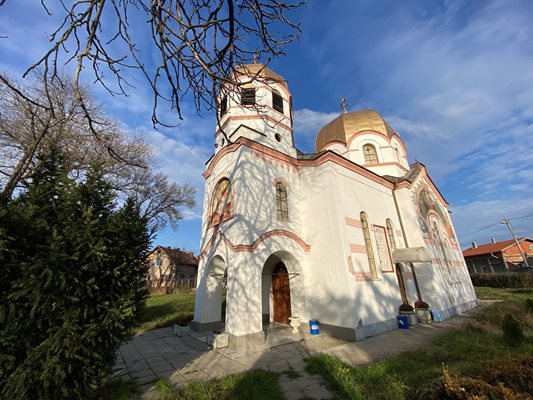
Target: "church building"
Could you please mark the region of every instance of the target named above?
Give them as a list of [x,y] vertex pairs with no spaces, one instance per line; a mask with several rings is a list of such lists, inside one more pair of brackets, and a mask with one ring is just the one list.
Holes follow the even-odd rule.
[[[343,340],[357,340],[398,327],[396,316],[402,303],[426,302],[445,319],[476,306],[477,300],[457,239],[445,199],[431,179],[425,166],[418,162],[408,164],[407,150],[399,134],[375,110],[345,111],[323,127],[317,127],[316,153],[304,154],[294,146],[292,99],[286,80],[261,63],[239,66],[234,73],[239,85],[225,88],[220,95],[214,154],[206,163],[201,249],[194,319],[190,328],[199,331],[223,329],[230,334],[230,345],[237,346],[264,340],[264,329],[269,325],[288,324],[290,317],[299,317],[305,325],[311,319],[320,320],[320,331]],[[226,291],[225,313],[221,305],[222,291]]]

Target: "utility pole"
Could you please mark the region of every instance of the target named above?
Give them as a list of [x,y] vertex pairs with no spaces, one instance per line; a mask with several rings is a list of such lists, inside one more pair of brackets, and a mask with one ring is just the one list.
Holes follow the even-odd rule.
[[530,267],[528,263],[527,257],[523,251],[517,238],[510,222],[507,218],[504,218],[502,222],[499,223],[505,224],[507,225],[519,250],[522,257],[524,261],[525,267]]

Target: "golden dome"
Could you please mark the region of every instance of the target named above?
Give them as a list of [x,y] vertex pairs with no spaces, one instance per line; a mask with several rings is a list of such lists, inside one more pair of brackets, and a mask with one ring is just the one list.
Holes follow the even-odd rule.
[[256,76],[260,77],[268,81],[278,82],[288,88],[286,81],[283,77],[273,71],[268,67],[264,64],[260,63],[254,64],[248,64],[240,65],[235,68],[235,72],[238,74]]
[[392,127],[375,111],[370,109],[362,110],[344,113],[339,116],[321,128],[316,138],[316,150],[320,151],[329,143],[333,141],[339,141],[346,144],[350,138],[360,132],[370,130],[384,135],[390,138],[396,133]]

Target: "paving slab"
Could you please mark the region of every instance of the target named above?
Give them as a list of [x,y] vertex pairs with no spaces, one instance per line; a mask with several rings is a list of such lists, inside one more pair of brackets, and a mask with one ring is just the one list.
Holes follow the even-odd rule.
[[[358,342],[348,343],[322,335],[292,334],[289,329],[276,329],[269,331],[264,345],[256,348],[241,350],[226,348],[213,350],[206,343],[206,337],[176,337],[172,328],[163,328],[138,335],[121,347],[117,355],[113,375],[136,379],[143,391],[141,398],[146,400],[157,399],[157,391],[152,384],[159,378],[167,378],[175,385],[180,387],[190,380],[204,380],[222,377],[231,373],[255,369],[261,369],[281,373],[279,382],[286,398],[292,400],[305,398],[320,399],[329,399],[333,397],[320,376],[310,375],[305,372],[305,358],[320,353],[330,354],[352,365],[362,365],[377,361],[388,355],[394,354],[426,344],[435,337],[456,328],[463,323],[474,321],[484,306],[443,322],[428,324],[420,324],[408,330],[394,330]],[[298,373],[292,378],[283,373],[290,370]]]
[[466,323],[475,321],[480,312],[485,308],[486,304],[484,304],[480,307],[469,310],[462,314],[442,322],[434,323],[420,323],[409,329],[398,329],[386,332],[382,334],[371,337],[359,342],[343,343],[334,347],[322,349],[316,352],[310,351],[311,354],[322,353],[330,354],[351,365],[366,365],[373,362],[376,362],[388,356],[394,355],[404,351],[418,348],[429,343],[436,337],[457,328],[461,325]]

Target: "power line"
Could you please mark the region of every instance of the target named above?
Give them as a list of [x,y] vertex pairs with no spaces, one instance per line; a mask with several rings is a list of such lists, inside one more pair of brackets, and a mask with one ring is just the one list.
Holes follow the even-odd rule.
[[[471,232],[460,236],[460,238],[464,238],[473,234],[484,230],[496,225],[498,225],[502,222],[500,221],[484,227]],[[529,218],[533,217],[533,213],[532,215],[528,215],[519,217],[512,218],[508,218],[509,221],[514,220]]]
[[500,222],[498,222],[487,226],[474,231],[464,235],[461,235],[461,238],[463,238],[467,236],[469,236],[473,234],[489,228],[496,225],[500,224]]
[[529,218],[533,217],[533,215],[529,215],[525,216],[512,218],[508,218],[508,220],[515,220],[520,219]]

